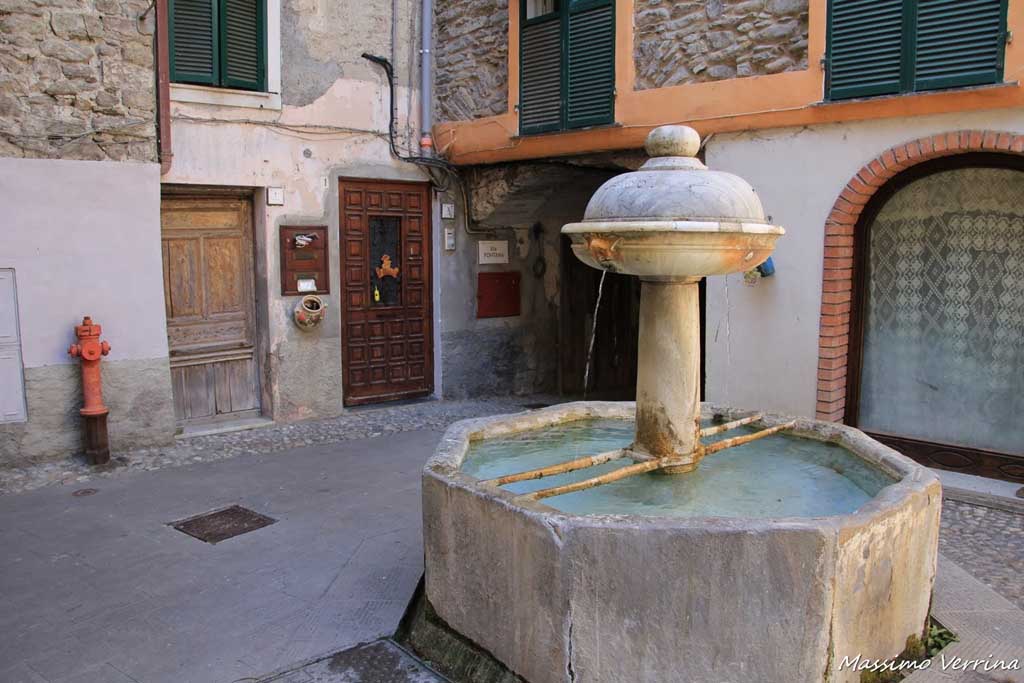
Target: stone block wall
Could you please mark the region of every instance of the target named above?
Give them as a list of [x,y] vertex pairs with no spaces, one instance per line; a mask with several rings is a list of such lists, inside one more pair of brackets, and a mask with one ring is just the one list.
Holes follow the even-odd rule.
[[439,0],[435,9],[435,117],[438,122],[467,120],[504,113],[507,109],[508,0]]
[[637,0],[634,12],[634,55],[636,66],[636,90],[646,89],[807,69],[808,0]]
[[0,156],[149,162],[156,160],[156,110],[154,56],[155,9],[148,0],[0,0]]

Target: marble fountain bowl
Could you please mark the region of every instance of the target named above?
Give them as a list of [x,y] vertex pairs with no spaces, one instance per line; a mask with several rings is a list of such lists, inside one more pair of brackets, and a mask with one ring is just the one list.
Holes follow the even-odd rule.
[[[538,502],[522,493],[594,474],[598,468],[500,487],[486,479],[627,445],[633,436],[634,403],[578,402],[512,415],[461,421],[449,428],[422,475],[427,599],[446,624],[530,683],[585,681],[718,683],[748,681],[779,683],[859,681],[859,672],[837,670],[844,656],[881,659],[897,656],[925,628],[936,567],[941,491],[936,475],[853,428],[801,419],[791,431],[710,455],[693,474],[671,476],[652,473]],[[736,419],[750,412],[704,404],[701,419]],[[792,418],[766,415],[749,430],[781,424]]]

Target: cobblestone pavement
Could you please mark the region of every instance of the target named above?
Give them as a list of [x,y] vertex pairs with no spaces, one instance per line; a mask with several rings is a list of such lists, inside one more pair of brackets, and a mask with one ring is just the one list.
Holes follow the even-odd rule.
[[1024,515],[972,505],[946,499],[943,504],[940,538],[940,552],[1004,597],[1024,610]]
[[237,432],[180,439],[170,446],[138,449],[114,454],[105,471],[98,471],[78,457],[14,468],[0,468],[0,495],[34,489],[53,484],[76,485],[98,477],[117,476],[124,473],[221,460],[245,454],[275,453],[299,447],[344,441],[420,429],[441,430],[459,419],[522,411],[526,408],[565,400],[549,396],[531,396],[455,401],[430,400],[391,406],[353,409],[335,418],[271,426]]

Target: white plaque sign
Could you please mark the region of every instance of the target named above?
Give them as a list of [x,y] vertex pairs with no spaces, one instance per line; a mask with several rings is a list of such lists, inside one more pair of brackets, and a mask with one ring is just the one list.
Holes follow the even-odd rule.
[[297,290],[300,292],[313,292],[317,291],[317,287],[315,279],[297,279]]
[[496,241],[482,241],[478,242],[479,252],[479,264],[506,264],[509,262],[508,251],[508,244],[507,240],[500,240]]

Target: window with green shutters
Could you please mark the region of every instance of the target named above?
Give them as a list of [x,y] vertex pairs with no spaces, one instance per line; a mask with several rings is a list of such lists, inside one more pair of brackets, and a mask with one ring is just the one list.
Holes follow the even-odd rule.
[[169,0],[170,65],[172,81],[247,90],[262,91],[266,89],[266,0]]
[[1008,0],[830,0],[828,21],[827,82],[826,91],[829,99],[834,100],[998,83],[1002,81]]
[[519,121],[521,134],[530,134],[608,124],[614,121],[615,54],[615,11],[614,0],[521,0]]

